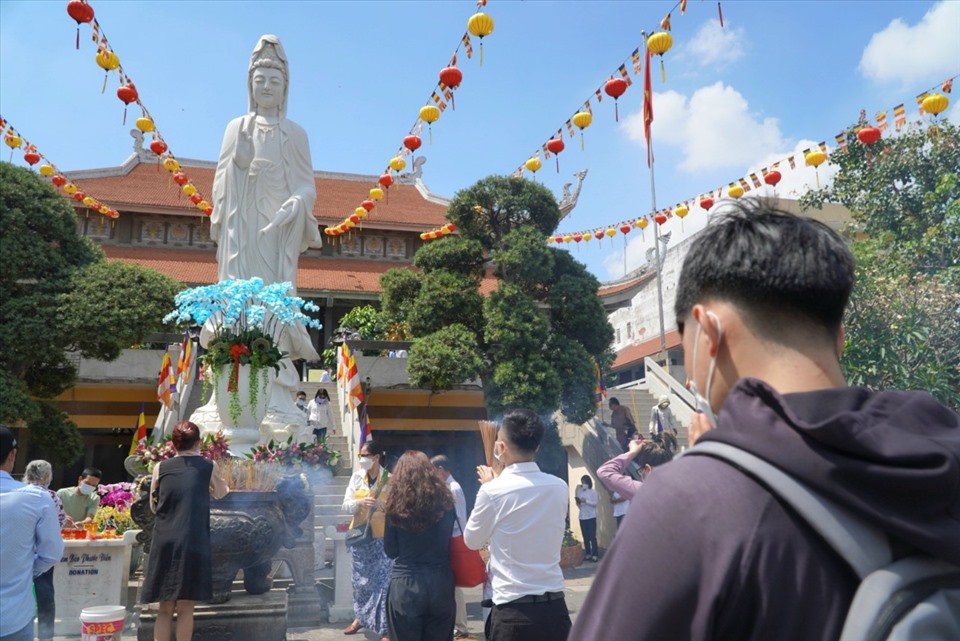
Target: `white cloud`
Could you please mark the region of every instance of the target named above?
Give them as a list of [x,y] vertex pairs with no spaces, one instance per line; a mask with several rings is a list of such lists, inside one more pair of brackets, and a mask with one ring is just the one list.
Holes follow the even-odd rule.
[[[674,91],[654,95],[654,112],[653,135],[655,142],[679,147],[685,155],[678,167],[689,172],[718,168],[741,167],[773,149],[786,147],[786,143],[775,118],[762,118],[750,112],[746,99],[732,87],[718,82],[697,90],[689,99]],[[629,138],[636,141],[644,141],[642,110],[625,118],[623,126]]]
[[931,8],[916,25],[910,26],[899,18],[893,20],[885,29],[873,34],[862,55],[858,70],[867,78],[882,82],[898,82],[907,85],[922,81],[932,76],[951,76],[956,70],[957,62],[960,58],[960,39],[957,35],[960,24],[960,3],[952,0],[943,0]]
[[[774,190],[771,186],[764,185],[760,190],[751,191],[748,195],[771,196],[775,195],[783,198],[796,199],[811,190],[817,188],[818,180],[820,187],[828,187],[839,168],[828,161],[816,169],[806,165],[803,153],[805,149],[816,149],[820,142],[811,140],[801,140],[789,150],[770,153],[761,157],[760,161],[752,164],[747,170],[746,175],[753,173],[760,175],[760,170],[765,167],[769,167],[776,162],[780,162],[778,169],[783,177]],[[785,159],[791,155],[795,156],[796,168],[791,170],[789,164]],[[833,147],[828,147],[828,155],[834,151]]]
[[730,63],[744,57],[744,30],[730,27],[722,28],[717,18],[705,22],[691,39],[681,52],[680,56],[694,59],[702,66]]

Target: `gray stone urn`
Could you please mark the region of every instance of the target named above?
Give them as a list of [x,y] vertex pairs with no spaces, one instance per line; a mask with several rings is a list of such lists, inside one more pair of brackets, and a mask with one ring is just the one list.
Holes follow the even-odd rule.
[[[225,498],[211,501],[210,518],[214,597],[210,603],[223,603],[230,598],[231,586],[239,570],[244,570],[244,587],[249,594],[262,594],[270,590],[272,581],[268,577],[272,560],[281,546],[291,549],[302,532],[300,524],[310,512],[310,498],[298,476],[282,479],[275,491],[232,491]],[[143,543],[145,552],[149,553],[154,519],[148,503],[149,477],[141,484],[141,495],[131,508],[131,515],[142,531],[138,538]]]

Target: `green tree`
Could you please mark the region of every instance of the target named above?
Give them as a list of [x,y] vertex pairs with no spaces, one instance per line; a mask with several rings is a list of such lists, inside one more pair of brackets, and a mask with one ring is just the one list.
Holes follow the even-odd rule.
[[142,341],[149,333],[162,329],[162,318],[172,307],[178,285],[168,278],[145,270],[105,261],[102,252],[88,240],[78,237],[76,215],[72,207],[50,185],[32,172],[0,161],[0,225],[4,231],[0,241],[0,353],[0,421],[27,424],[32,440],[56,447],[50,456],[59,464],[70,464],[83,452],[77,426],[45,401],[74,386],[77,371],[68,354],[73,351],[84,357],[113,360],[123,348]]
[[[450,376],[461,364],[452,365],[454,357],[472,363],[471,353],[483,364],[480,370],[488,412],[494,416],[511,407],[526,407],[545,415],[561,409],[567,418],[583,423],[595,413],[594,358],[609,362],[613,333],[597,294],[599,282],[567,253],[547,246],[543,238],[554,230],[560,219],[560,210],[548,189],[529,180],[492,176],[456,194],[446,216],[459,227],[460,234],[425,244],[414,259],[420,271],[412,276],[386,275],[382,278],[384,309],[394,316],[407,318],[415,343],[410,353],[411,380],[432,389],[447,389],[466,380],[462,375]],[[480,294],[480,275],[489,265],[500,283],[484,300]],[[443,328],[457,324],[477,338],[469,341],[463,331],[442,335]],[[560,446],[555,424],[544,447]],[[441,357],[426,358],[427,350],[437,350]],[[451,340],[460,343],[454,350]]]
[[858,264],[857,280],[845,320],[846,342],[841,364],[850,383],[873,388],[926,389],[949,406],[960,408],[960,208],[960,129],[945,121],[935,129],[912,128],[884,138],[868,148],[857,141],[852,127],[847,133],[848,149],[830,156],[840,169],[831,186],[808,194],[801,200],[805,207],[820,207],[827,202],[838,202],[849,209],[853,220],[848,232]]

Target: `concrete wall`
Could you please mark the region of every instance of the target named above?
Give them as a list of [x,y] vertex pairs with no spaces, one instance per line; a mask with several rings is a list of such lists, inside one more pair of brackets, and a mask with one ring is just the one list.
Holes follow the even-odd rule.
[[[79,380],[89,382],[124,382],[135,383],[152,382],[156,383],[164,350],[130,349],[124,349],[118,359],[110,362],[77,357],[79,364]],[[171,357],[175,366],[179,353],[179,347],[175,345],[171,347]]]

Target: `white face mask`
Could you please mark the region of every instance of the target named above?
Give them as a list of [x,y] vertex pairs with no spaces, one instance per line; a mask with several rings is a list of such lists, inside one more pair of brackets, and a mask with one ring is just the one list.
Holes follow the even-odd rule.
[[374,465],[374,460],[370,457],[360,457],[359,462],[359,466],[365,471],[369,471]]
[[86,495],[91,495],[94,491],[96,489],[92,486],[85,483],[81,483],[78,488],[80,493]]
[[496,441],[495,444],[493,451],[493,456],[496,461],[499,462],[501,461],[501,455],[498,451],[497,447],[496,446],[499,441]]
[[704,391],[705,396],[699,391],[695,382],[695,371],[697,360],[697,352],[702,330],[702,326],[698,321],[692,357],[692,368],[690,386],[690,391],[694,394],[698,411],[703,413],[712,427],[716,427],[716,417],[708,399],[719,352],[719,345],[723,335],[722,325],[718,317],[712,312],[706,312],[707,317],[712,319],[716,322],[718,333],[718,337],[717,341],[718,349],[717,354],[713,356],[709,365],[707,374],[706,387]]

